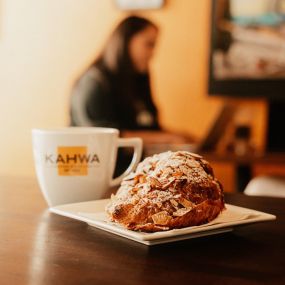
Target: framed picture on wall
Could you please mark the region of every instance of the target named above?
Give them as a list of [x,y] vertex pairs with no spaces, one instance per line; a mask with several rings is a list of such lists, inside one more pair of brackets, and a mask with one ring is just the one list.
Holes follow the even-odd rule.
[[122,10],[143,10],[158,9],[162,8],[164,4],[164,0],[114,0],[117,7]]

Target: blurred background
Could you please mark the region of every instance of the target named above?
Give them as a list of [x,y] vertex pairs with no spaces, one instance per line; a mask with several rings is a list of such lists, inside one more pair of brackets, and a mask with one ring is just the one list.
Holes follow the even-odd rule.
[[[37,128],[67,126],[69,122],[69,99],[74,82],[101,50],[110,33],[120,20],[131,13],[119,8],[114,0],[50,0],[46,1],[30,0],[26,1],[12,0],[0,0],[0,113],[1,131],[0,146],[1,152],[0,175],[34,176],[31,140],[31,128]],[[136,11],[136,15],[144,16],[154,21],[161,28],[154,59],[151,66],[152,78],[152,88],[155,102],[160,111],[160,123],[167,130],[192,135],[200,139],[205,136],[224,103],[224,97],[209,97],[207,84],[208,80],[209,52],[210,41],[211,1],[167,0],[160,9]],[[267,107],[265,99],[230,99],[236,105],[241,106],[240,112],[236,116],[235,120],[249,120],[251,127],[251,140],[256,149],[262,151],[265,143]],[[226,184],[231,185],[234,175],[233,166],[221,162],[216,168],[216,172],[223,176]]]

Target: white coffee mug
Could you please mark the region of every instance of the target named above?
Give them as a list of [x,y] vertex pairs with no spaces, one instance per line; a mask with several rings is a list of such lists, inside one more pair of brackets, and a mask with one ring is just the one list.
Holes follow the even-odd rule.
[[[134,170],[141,158],[142,150],[142,140],[139,138],[119,138],[119,130],[111,128],[83,127],[69,127],[57,129],[32,129],[33,151],[37,176],[41,190],[49,206],[99,199],[103,197],[107,190],[111,187],[118,185],[124,177]],[[122,175],[112,180],[117,157],[117,151],[119,147],[134,147],[134,152],[133,157],[129,166]]]

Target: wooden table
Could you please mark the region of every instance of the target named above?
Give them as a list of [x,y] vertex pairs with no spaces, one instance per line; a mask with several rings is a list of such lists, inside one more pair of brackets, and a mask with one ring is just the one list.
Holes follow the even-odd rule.
[[280,168],[285,168],[285,152],[279,153],[269,153],[251,154],[240,156],[230,153],[209,152],[201,154],[210,162],[223,162],[230,163],[234,165],[236,174],[235,183],[235,187],[237,192],[243,192],[250,180],[254,177],[253,173],[253,169],[255,165],[263,165],[268,166],[272,165],[277,166]]
[[0,285],[27,284],[31,285],[54,284],[165,284],[244,284],[285,284],[284,270],[285,266],[285,199],[249,197],[239,194],[226,195],[226,201],[230,203],[269,212],[278,216],[276,221],[245,226],[230,233],[150,247],[93,228],[83,223],[53,214],[49,212],[40,192],[35,179],[15,177],[0,177]]

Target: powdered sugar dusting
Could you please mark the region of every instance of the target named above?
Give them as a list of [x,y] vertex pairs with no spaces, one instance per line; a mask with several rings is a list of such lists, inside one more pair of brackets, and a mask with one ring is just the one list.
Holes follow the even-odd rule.
[[107,205],[106,210],[111,220],[119,223],[132,230],[155,231],[167,230],[173,228],[179,228],[192,225],[198,225],[202,223],[206,223],[215,218],[224,208],[223,191],[221,185],[215,177],[211,165],[199,155],[183,151],[173,152],[169,151],[149,157],[139,164],[135,172],[124,178],[119,189],[116,194],[112,196],[109,204]]
[[[122,203],[127,204],[136,204],[141,198],[146,198],[150,204],[159,205],[167,201],[180,199],[181,195],[181,186],[176,187],[182,183],[186,183],[191,186],[192,185],[197,188],[210,187],[212,186],[213,177],[211,173],[207,173],[201,162],[202,157],[185,151],[172,152],[168,151],[147,158],[138,165],[136,171],[125,177],[115,197],[108,209],[111,212],[117,205]],[[203,163],[209,164],[203,160]]]

